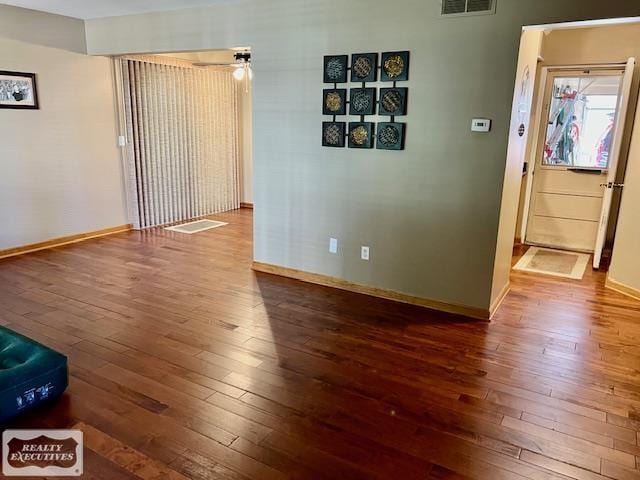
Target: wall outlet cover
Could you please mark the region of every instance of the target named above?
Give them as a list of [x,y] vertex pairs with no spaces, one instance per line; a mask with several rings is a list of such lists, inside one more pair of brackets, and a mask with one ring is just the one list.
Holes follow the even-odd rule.
[[474,132],[486,133],[490,132],[491,128],[491,123],[492,123],[491,119],[481,118],[476,118],[472,120],[472,125],[471,130]]

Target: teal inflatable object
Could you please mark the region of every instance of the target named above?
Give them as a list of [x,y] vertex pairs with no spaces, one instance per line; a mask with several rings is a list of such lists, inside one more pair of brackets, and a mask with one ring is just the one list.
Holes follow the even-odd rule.
[[20,414],[57,398],[64,392],[68,385],[68,374],[67,357],[43,345],[4,327],[0,327],[0,424],[5,424],[11,419]]

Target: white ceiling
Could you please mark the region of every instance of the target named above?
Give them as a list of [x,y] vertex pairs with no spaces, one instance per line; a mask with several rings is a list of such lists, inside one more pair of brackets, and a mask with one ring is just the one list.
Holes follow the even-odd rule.
[[0,3],[58,14],[83,19],[89,19],[113,16],[127,15],[150,12],[167,11],[195,7],[238,3],[239,0],[0,0]]

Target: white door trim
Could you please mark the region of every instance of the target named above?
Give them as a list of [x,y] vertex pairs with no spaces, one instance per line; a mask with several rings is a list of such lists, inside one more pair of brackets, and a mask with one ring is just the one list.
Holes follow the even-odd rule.
[[[533,124],[533,135],[530,137],[531,147],[527,161],[528,168],[526,176],[526,191],[524,201],[520,237],[522,243],[526,243],[526,237],[529,220],[529,214],[530,212],[534,173],[536,169],[536,163],[539,141],[542,113],[544,105],[544,93],[549,73],[549,67],[542,68],[538,86],[534,88],[538,88]],[[540,84],[542,87],[542,91],[539,90]]]

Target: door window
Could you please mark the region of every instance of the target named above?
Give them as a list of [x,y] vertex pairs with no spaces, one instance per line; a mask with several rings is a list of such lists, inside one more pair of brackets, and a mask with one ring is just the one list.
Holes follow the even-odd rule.
[[613,131],[616,118],[621,75],[606,75],[601,76],[555,77],[550,101],[548,122],[542,164],[549,166],[556,166],[601,169],[607,169],[609,165],[609,155],[612,145]]

